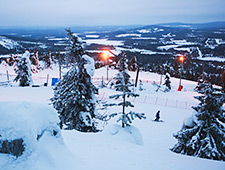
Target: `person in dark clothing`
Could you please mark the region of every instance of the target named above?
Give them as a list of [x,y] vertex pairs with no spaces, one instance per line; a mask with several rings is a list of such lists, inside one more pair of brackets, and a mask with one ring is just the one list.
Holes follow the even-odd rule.
[[154,121],[159,121],[160,117],[160,111],[158,110],[157,114],[156,112],[156,117]]

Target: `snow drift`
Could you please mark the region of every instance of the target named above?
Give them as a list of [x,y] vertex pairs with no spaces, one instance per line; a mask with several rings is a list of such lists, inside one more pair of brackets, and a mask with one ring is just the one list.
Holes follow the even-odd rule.
[[[2,162],[0,156],[0,165],[6,169],[13,169],[13,167],[18,167],[15,169],[53,169],[57,168],[62,169],[67,169],[65,165],[72,164],[68,162],[77,162],[73,155],[67,149],[64,144],[58,124],[59,120],[55,111],[52,107],[47,105],[27,102],[0,102],[0,148],[5,151],[4,157],[8,157],[9,160],[15,158],[10,155],[14,155],[18,157],[16,160],[12,161],[12,164]],[[3,148],[8,141],[8,148]],[[43,164],[43,167],[35,166],[41,164],[39,163]],[[25,167],[29,165],[34,167]]]

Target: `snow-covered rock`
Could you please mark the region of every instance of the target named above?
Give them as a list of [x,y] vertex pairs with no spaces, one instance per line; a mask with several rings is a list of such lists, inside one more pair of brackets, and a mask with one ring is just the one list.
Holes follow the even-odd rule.
[[[13,141],[17,139],[22,139],[25,149],[22,154],[16,160],[11,156],[7,154],[0,154],[0,169],[4,169],[31,170],[55,169],[59,170],[64,169],[71,169],[68,167],[74,166],[73,163],[77,164],[76,160],[79,158],[74,157],[65,145],[61,135],[61,132],[57,124],[59,122],[57,114],[55,110],[50,106],[46,104],[42,104],[26,102],[0,102],[0,141]],[[6,163],[5,160],[9,160]]]
[[37,143],[43,135],[45,133],[49,133],[56,138],[60,138],[60,131],[57,125],[58,119],[56,112],[49,106],[39,104],[35,103],[23,102],[0,102],[0,141],[11,141],[15,140],[22,139],[25,149],[23,154],[28,155],[36,148]]

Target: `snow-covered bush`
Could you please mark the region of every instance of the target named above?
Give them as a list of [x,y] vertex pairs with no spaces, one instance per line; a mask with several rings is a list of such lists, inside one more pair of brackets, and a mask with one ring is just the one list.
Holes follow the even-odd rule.
[[56,112],[49,106],[35,103],[21,102],[0,102],[0,153],[6,153],[11,154],[17,156],[17,157],[23,155],[27,156],[37,149],[38,142],[40,141],[43,135],[47,133],[55,139],[62,141],[59,127],[58,126],[59,121]]
[[196,112],[192,120],[189,119],[186,123],[188,126],[185,125],[181,130],[177,132],[174,136],[178,141],[178,142],[171,150],[177,153],[211,159],[217,160],[221,160],[225,161],[225,128],[223,123],[225,123],[225,119],[224,115],[223,104],[225,100],[225,94],[212,88],[208,88],[203,96],[194,97],[200,101],[199,105],[193,108]]
[[33,82],[32,77],[31,68],[30,55],[29,51],[26,51],[20,59],[18,63],[17,62],[17,67],[18,69],[16,71],[17,75],[14,80],[14,81],[18,81],[19,79],[19,86],[28,86],[32,85]]
[[143,145],[143,142],[142,135],[138,128],[137,128],[133,126],[128,126],[124,128],[123,128],[120,126],[116,124],[114,124],[106,128],[106,134],[108,131],[110,135],[113,135],[111,136],[118,138],[115,140],[119,141],[117,140],[127,141],[137,145]]
[[93,84],[91,78],[94,74],[95,70],[94,64],[94,60],[88,56],[83,54],[83,50],[81,49],[81,45],[76,36],[70,31],[68,31],[69,38],[71,42],[70,50],[70,54],[76,61],[73,67],[64,75],[62,80],[58,83],[54,89],[54,96],[51,100],[55,109],[59,112],[60,124],[61,129],[65,124],[66,129],[75,129],[84,132],[95,132],[97,131],[94,120],[96,113],[96,104],[95,93],[97,93],[97,89]]

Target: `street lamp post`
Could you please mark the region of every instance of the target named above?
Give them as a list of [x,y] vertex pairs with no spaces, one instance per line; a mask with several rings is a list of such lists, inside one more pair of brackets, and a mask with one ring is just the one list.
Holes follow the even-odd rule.
[[181,60],[181,69],[180,80],[179,84],[178,91],[182,91],[181,90],[183,86],[181,84],[182,75],[183,69],[183,63],[185,59],[185,57],[184,56],[180,56],[179,59],[180,62]]
[[108,67],[107,62],[109,58],[109,51],[107,50],[108,51],[104,51],[103,56],[104,62],[105,60],[106,70],[106,78],[108,81],[108,72],[109,68]]

